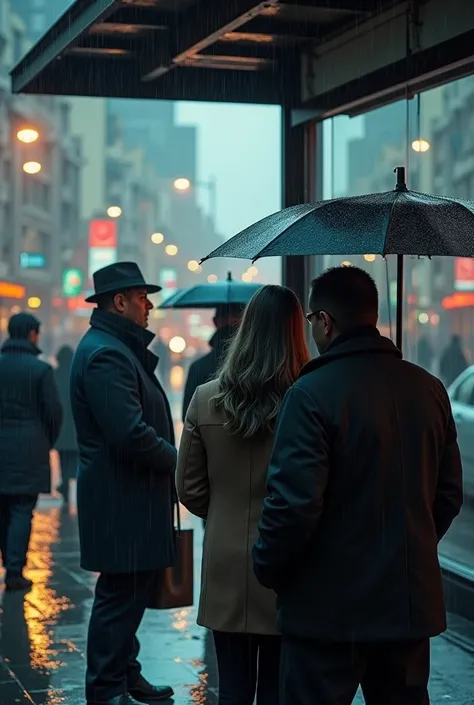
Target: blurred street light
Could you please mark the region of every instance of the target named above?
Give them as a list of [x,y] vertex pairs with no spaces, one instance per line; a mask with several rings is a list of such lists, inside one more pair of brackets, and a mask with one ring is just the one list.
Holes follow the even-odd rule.
[[243,276],[241,277],[244,282],[249,283],[252,281],[252,276],[250,273],[250,271],[249,271],[241,275]]
[[172,352],[177,353],[181,353],[185,350],[186,346],[186,341],[180,336],[174,336],[169,342],[169,347]]
[[34,161],[30,161],[23,164],[23,171],[28,174],[36,174],[40,172],[42,168],[41,164],[38,162]]
[[27,303],[29,308],[36,309],[40,308],[42,303],[41,299],[39,297],[33,296],[28,299]]
[[117,206],[110,206],[107,210],[107,215],[112,218],[118,218],[122,215],[122,211],[121,207]]
[[164,235],[160,232],[156,232],[151,235],[151,241],[155,244],[161,244],[164,240]]
[[39,138],[39,133],[36,129],[32,128],[23,128],[17,132],[17,139],[25,144],[30,144],[36,142]]
[[200,266],[198,262],[195,260],[190,260],[187,266],[189,271],[195,272],[199,270]]
[[413,141],[411,146],[412,146],[413,151],[417,152],[418,153],[424,153],[430,150],[430,144],[427,140],[420,137],[420,138]]
[[190,188],[191,184],[190,180],[189,179],[184,177],[180,177],[180,178],[175,179],[174,184],[173,183],[175,189],[179,191],[186,191]]
[[209,203],[210,215],[214,224],[217,222],[217,189],[216,180],[213,178],[208,181],[196,181],[192,182],[186,177],[179,177],[174,180],[173,185],[176,190],[184,193],[190,190],[190,189],[203,188],[207,189],[209,193]]
[[252,277],[256,276],[258,273],[258,268],[255,266],[253,265],[248,268],[248,274]]
[[341,262],[341,266],[345,267],[349,267],[353,265],[352,264],[350,261],[346,261],[346,260]]
[[211,275],[208,275],[207,280],[210,283],[215,283],[219,280],[218,279],[217,275],[213,274],[209,274]]
[[170,244],[166,246],[165,250],[166,254],[170,256],[174,256],[177,255],[178,251],[178,247],[176,245]]
[[376,257],[376,255],[372,254],[366,254],[365,256],[364,254],[364,258],[367,262],[371,262],[375,261]]

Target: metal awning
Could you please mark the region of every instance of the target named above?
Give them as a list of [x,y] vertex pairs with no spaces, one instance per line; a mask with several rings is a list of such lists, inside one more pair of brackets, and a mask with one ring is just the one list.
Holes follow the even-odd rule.
[[247,0],[77,0],[12,71],[13,92],[24,92],[114,97],[252,102],[297,105],[300,100],[300,55],[303,47],[354,26],[388,3],[380,0]]
[[438,76],[449,67],[450,78],[472,72],[474,64],[474,3],[459,0],[385,0],[177,0],[76,0],[12,71],[13,92],[130,98],[280,104],[325,116],[343,111],[353,113],[442,81]]

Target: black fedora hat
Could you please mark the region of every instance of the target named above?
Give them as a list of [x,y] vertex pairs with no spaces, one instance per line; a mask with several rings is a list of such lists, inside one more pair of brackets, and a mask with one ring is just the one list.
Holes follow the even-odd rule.
[[101,295],[114,293],[125,289],[136,288],[145,288],[149,294],[160,292],[162,287],[146,283],[140,270],[137,264],[133,262],[118,262],[97,270],[93,275],[94,289],[94,294],[84,300],[88,303],[96,303]]

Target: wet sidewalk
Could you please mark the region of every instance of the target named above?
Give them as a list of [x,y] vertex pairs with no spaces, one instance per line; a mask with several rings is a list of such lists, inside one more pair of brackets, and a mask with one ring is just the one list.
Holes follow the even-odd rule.
[[[27,596],[3,593],[3,581],[0,586],[1,613],[0,656],[0,705],[79,705],[84,703],[85,646],[88,616],[91,607],[95,577],[79,569],[79,560],[76,516],[62,511],[59,500],[44,500],[35,516],[27,575],[35,582]],[[166,612],[148,611],[140,632],[141,656],[145,676],[153,682],[170,684],[175,689],[175,705],[217,705],[217,675],[212,643],[208,633],[195,625],[195,608]],[[439,637],[433,644],[433,663],[431,685],[432,702],[436,705],[471,705],[474,701],[474,662],[471,656]],[[185,515],[185,524],[195,527],[196,588],[197,592],[202,533],[200,523]]]

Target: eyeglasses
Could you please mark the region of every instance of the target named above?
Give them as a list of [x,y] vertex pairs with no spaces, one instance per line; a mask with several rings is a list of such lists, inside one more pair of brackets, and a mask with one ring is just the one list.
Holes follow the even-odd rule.
[[317,316],[321,318],[321,314],[324,313],[328,316],[333,323],[337,323],[334,317],[328,312],[327,311],[319,310],[320,311],[309,312],[305,314],[305,317],[309,324],[313,323],[312,322],[312,317]]

